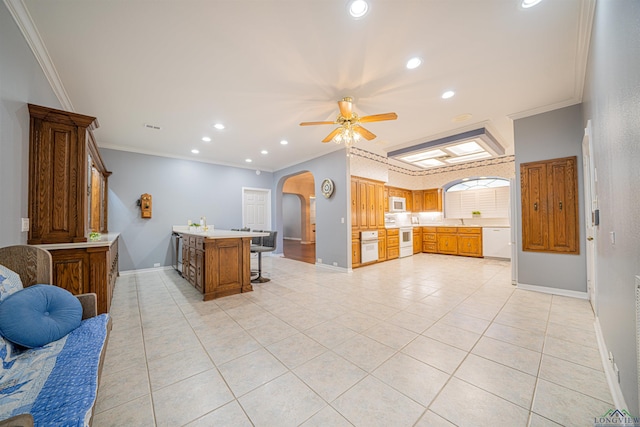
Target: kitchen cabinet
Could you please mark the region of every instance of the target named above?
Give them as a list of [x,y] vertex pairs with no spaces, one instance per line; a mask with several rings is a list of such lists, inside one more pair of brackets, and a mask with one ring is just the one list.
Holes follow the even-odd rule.
[[437,240],[436,227],[422,227],[423,237],[423,252],[430,253],[437,253]]
[[522,243],[523,251],[545,252],[571,254],[579,254],[578,186],[577,179],[577,156],[520,164],[521,182],[522,226]]
[[457,231],[458,239],[458,255],[474,257],[483,257],[482,246],[482,228],[478,227],[459,227]]
[[386,241],[387,243],[386,230],[384,229],[379,229],[378,232],[378,261],[385,261],[387,258],[387,246]]
[[91,130],[97,127],[97,119],[94,117],[28,104],[30,118],[28,212],[30,223],[27,242],[31,244],[45,244],[86,242],[90,230],[107,234],[107,178],[112,173],[107,171],[97,149]]
[[65,244],[46,244],[37,246],[50,252],[52,259],[52,284],[65,289],[75,295],[86,293],[95,293],[97,297],[97,307],[100,314],[109,312],[116,280],[119,274],[118,265],[118,235],[103,236],[103,240],[99,242],[75,243],[72,248]]
[[475,257],[483,257],[482,227],[422,227],[423,232],[422,245],[422,252]]
[[435,189],[428,189],[422,191],[423,200],[422,205],[422,212],[442,212],[443,208],[442,197],[442,191],[439,187]]
[[361,247],[360,232],[352,232],[352,268],[361,265]]
[[413,252],[414,254],[422,252],[423,241],[422,232],[422,228],[420,227],[413,227]]
[[387,259],[389,260],[394,259],[399,257],[399,253],[400,249],[399,244],[399,229],[395,228],[396,229],[387,229],[387,239],[386,243],[387,249]]
[[365,231],[371,229],[384,228],[384,183],[357,177],[351,177],[351,207],[352,229]]
[[445,254],[458,255],[458,246],[457,227],[436,227],[437,233],[437,249],[438,253]]
[[413,202],[412,212],[422,212],[423,210],[423,202],[424,192],[421,190],[415,190],[412,192]]

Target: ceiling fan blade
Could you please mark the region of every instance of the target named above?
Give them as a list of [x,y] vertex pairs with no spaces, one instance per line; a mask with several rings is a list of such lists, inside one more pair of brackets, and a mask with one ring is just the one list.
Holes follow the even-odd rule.
[[358,125],[354,125],[356,126],[353,126],[354,131],[358,132],[361,136],[368,140],[372,140],[373,139],[377,136],[363,127]]
[[353,111],[352,112],[353,106],[352,99],[348,97],[344,97],[341,101],[338,101],[338,105],[339,107],[340,113],[344,118],[348,120],[352,117]]
[[397,118],[397,114],[393,112],[389,113],[388,113],[372,115],[361,117],[360,117],[358,121],[362,123],[381,121],[390,120],[396,120]]
[[324,139],[321,141],[324,143],[330,142],[341,130],[343,128],[339,127],[335,129]]
[[300,123],[300,126],[321,125],[330,124],[335,124],[335,122],[331,121],[317,121],[315,122],[304,122]]

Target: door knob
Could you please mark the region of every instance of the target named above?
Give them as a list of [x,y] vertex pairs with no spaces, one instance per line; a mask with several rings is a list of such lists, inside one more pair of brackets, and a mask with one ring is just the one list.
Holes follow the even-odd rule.
[[594,238],[590,236],[588,237],[587,238],[588,241],[593,241],[594,239]]

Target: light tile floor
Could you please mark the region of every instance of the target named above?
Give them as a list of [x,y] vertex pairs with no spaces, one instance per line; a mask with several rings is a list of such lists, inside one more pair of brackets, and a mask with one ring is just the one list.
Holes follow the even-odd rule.
[[113,322],[95,413],[94,426],[408,426],[516,426],[593,425],[593,419],[613,407],[596,344],[593,313],[587,301],[520,290],[510,284],[510,263],[502,261],[423,254],[343,272],[277,257],[265,257],[263,267],[272,281],[254,286],[254,292],[203,302],[200,295],[172,269],[121,276],[117,282],[111,311]]

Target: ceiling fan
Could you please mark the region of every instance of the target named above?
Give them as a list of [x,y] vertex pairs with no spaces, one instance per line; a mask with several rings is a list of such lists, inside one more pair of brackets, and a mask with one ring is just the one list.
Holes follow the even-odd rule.
[[344,97],[338,104],[340,112],[335,121],[327,121],[305,122],[300,123],[300,126],[335,124],[340,125],[322,140],[323,144],[332,140],[338,143],[345,142],[345,145],[350,145],[355,142],[361,137],[370,140],[376,138],[376,135],[364,128],[359,124],[380,121],[393,120],[397,119],[397,114],[393,112],[359,117],[353,110],[353,99],[350,97]]

